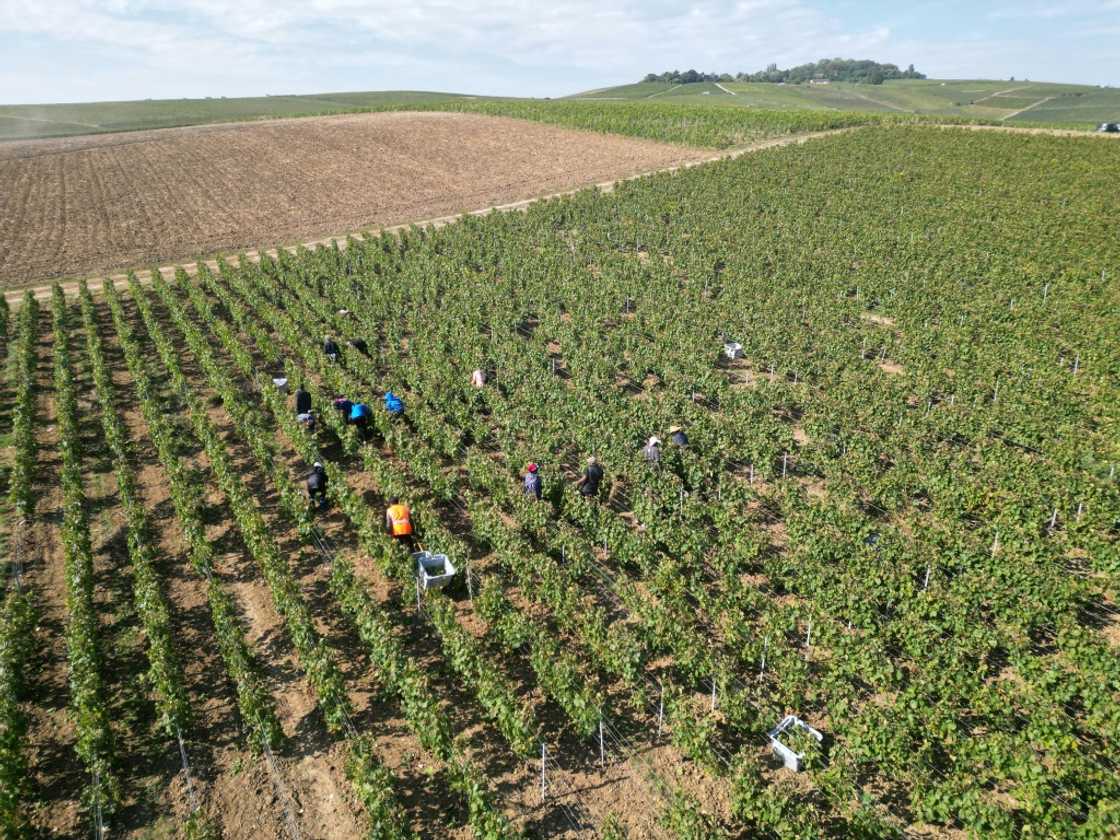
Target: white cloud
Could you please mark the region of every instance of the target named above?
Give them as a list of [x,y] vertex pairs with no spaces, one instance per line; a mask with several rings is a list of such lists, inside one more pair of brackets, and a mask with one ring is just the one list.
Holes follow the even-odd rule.
[[[447,68],[444,88],[468,88],[480,92],[559,94],[574,91],[573,75],[608,82],[629,80],[651,70],[678,68],[750,70],[774,60],[804,61],[831,54],[868,54],[884,42],[889,34],[882,26],[855,33],[803,0],[703,0],[689,4],[627,0],[560,0],[548,4],[511,0],[493,2],[429,0],[405,3],[368,0],[81,0],[0,0],[0,34],[2,38],[37,37],[124,52],[116,58],[188,77],[202,75],[207,62],[224,65],[230,78],[274,78],[272,89],[282,89],[294,66],[312,76],[316,65],[328,72],[337,66],[400,67],[410,62]],[[471,76],[500,85],[501,90],[479,90]],[[153,96],[161,95],[158,77],[149,77]],[[356,84],[365,88],[385,86],[372,79]],[[550,73],[555,81],[542,90],[542,76]]]
[[[95,98],[227,95],[407,87],[518,95],[557,95],[636,79],[647,72],[669,69],[756,70],[773,61],[784,66],[836,55],[911,63],[929,72],[925,57],[936,58],[936,73],[980,76],[997,60],[1010,62],[994,75],[1027,74],[1033,46],[999,37],[952,42],[904,37],[883,18],[853,27],[849,16],[822,11],[819,0],[695,0],[689,4],[659,0],[562,0],[546,3],[523,0],[417,0],[409,2],[378,0],[0,0],[0,41],[23,74],[14,86],[10,63],[0,74],[0,101],[40,101]],[[1060,7],[1038,4],[1006,9],[1029,15]],[[97,71],[83,72],[83,63],[97,62]],[[984,30],[982,15],[969,23]],[[101,93],[89,93],[94,78]]]

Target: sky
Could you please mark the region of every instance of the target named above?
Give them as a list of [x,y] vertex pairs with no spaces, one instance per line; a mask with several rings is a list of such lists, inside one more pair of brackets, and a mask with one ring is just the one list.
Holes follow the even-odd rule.
[[866,58],[915,67],[933,78],[1005,78],[1120,85],[1120,0],[898,2],[841,0],[536,0],[396,0],[390,3],[377,0],[0,0],[0,102],[7,104],[401,89],[521,96],[557,96],[639,80],[645,73],[676,69],[723,72],[756,71],[773,62],[783,67],[829,57]]

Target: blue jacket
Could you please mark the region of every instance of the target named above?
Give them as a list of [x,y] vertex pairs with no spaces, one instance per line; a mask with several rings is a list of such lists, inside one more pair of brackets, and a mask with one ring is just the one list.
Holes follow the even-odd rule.
[[391,392],[386,392],[384,399],[384,404],[386,409],[390,414],[397,415],[402,414],[404,410],[404,405],[400,398]]
[[372,414],[370,407],[363,403],[356,403],[351,406],[350,413],[350,420],[353,422],[364,419],[368,419]]
[[525,495],[531,495],[537,499],[541,499],[542,491],[541,479],[538,473],[527,473],[524,478],[524,491]]

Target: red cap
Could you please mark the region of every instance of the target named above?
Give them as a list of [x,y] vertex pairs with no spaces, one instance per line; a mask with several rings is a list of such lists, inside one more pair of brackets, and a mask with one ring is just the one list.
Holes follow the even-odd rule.
[[527,467],[528,472],[533,473],[537,472],[538,468],[537,463],[529,463]]

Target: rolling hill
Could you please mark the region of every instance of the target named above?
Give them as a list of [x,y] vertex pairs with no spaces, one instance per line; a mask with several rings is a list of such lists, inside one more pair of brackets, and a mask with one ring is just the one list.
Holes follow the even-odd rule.
[[1005,122],[1043,122],[1083,126],[1100,122],[1120,120],[1120,89],[1078,85],[1023,81],[985,80],[891,80],[877,86],[838,82],[812,85],[730,82],[722,83],[705,82],[676,85],[658,82],[642,82],[580,93],[567,98],[585,100],[652,100],[682,102],[697,102],[744,107],[910,113],[928,115],[939,115]]

